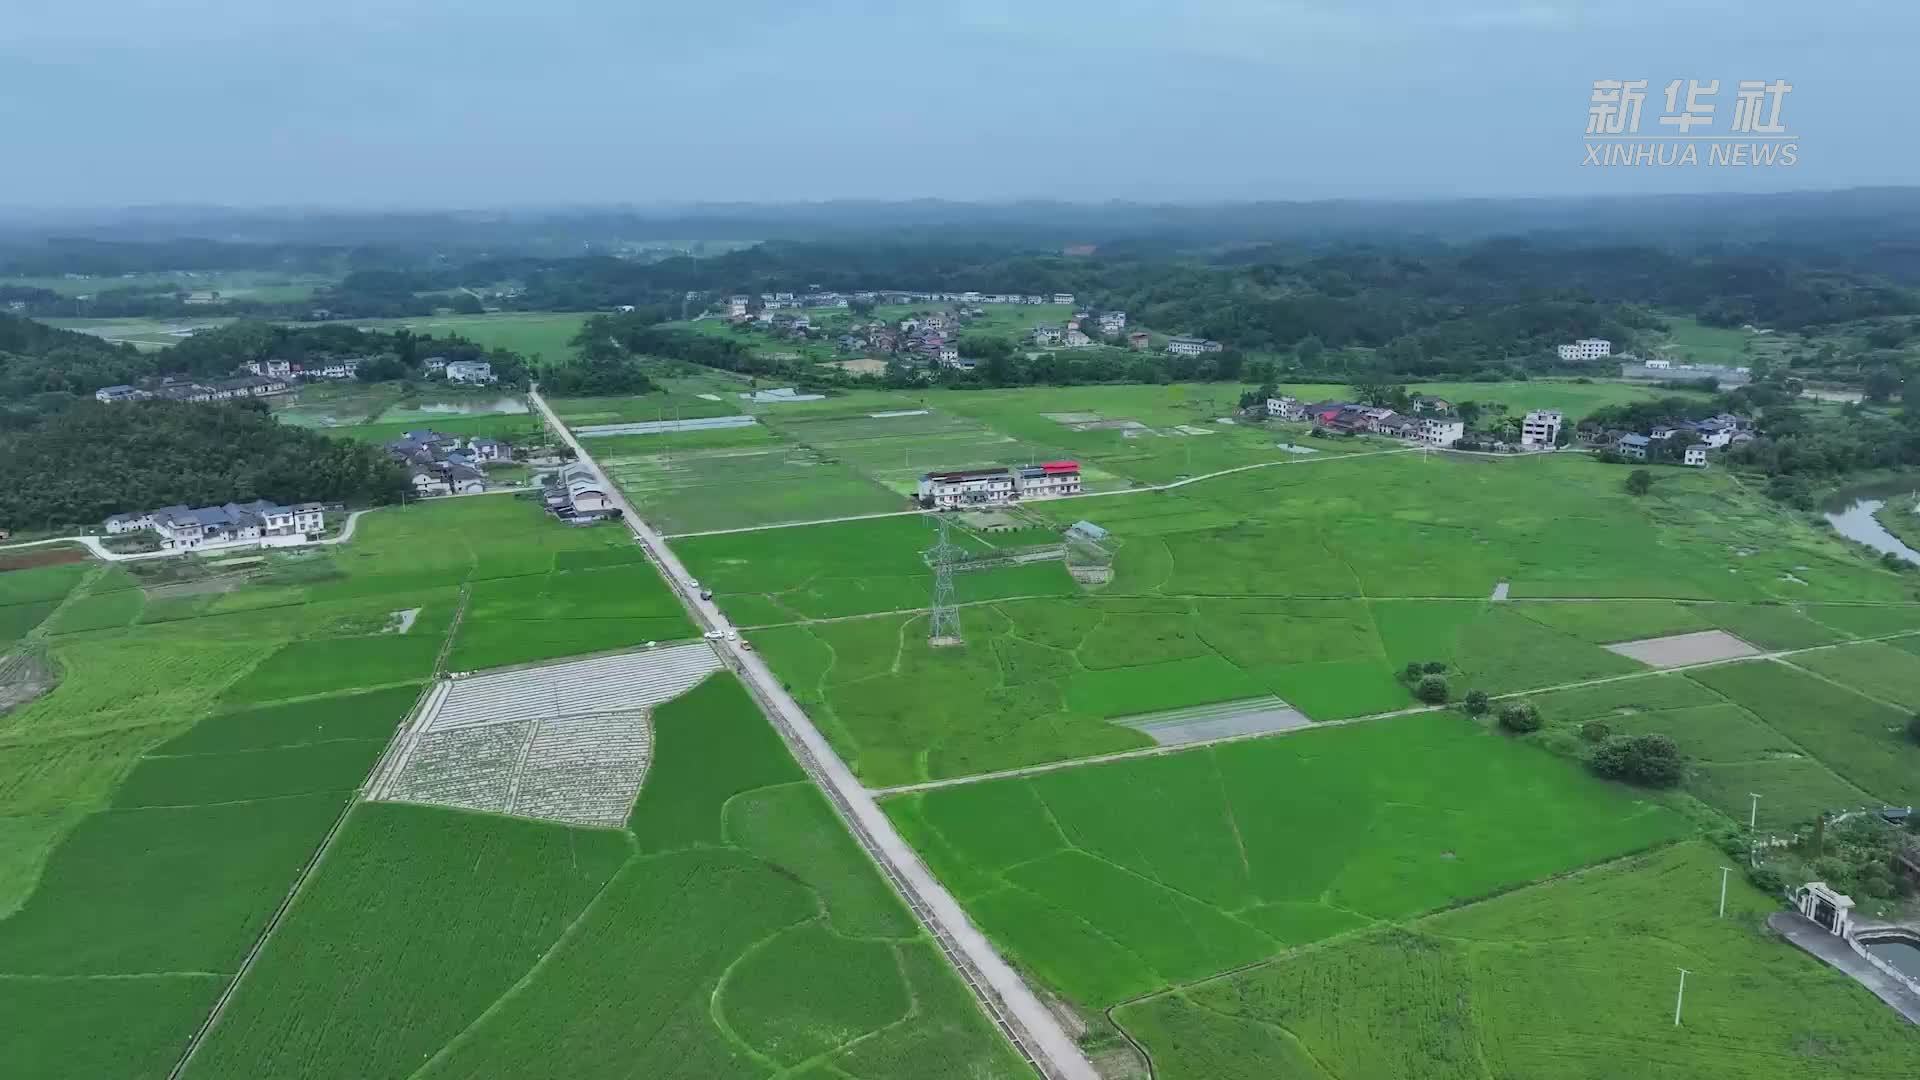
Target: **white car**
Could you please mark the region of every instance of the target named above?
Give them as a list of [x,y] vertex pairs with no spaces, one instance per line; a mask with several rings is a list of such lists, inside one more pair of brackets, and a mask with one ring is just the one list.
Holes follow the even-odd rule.
[[715,630],[711,630],[704,633],[703,637],[708,640],[721,640],[724,635],[719,631]]
[[684,583],[687,588],[691,590],[698,590],[700,587],[699,583],[696,579],[688,578]]

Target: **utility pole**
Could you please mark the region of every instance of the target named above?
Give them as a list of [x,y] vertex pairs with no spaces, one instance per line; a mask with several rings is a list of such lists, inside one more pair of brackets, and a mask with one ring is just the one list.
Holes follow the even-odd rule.
[[1682,1008],[1684,993],[1685,978],[1689,973],[1688,969],[1679,968],[1680,976],[1679,987],[1677,992],[1674,1019],[1674,1025],[1679,1026],[1681,1022]]
[[1758,800],[1761,796],[1757,793],[1749,793],[1751,802],[1750,811],[1750,832],[1757,830],[1757,804]]
[[1722,876],[1719,902],[1718,917],[1723,919],[1725,914],[1728,880],[1731,868],[1723,866],[1721,870]]

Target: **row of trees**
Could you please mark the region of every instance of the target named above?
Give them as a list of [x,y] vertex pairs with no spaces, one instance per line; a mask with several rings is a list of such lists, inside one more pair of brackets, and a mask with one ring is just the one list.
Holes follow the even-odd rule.
[[409,489],[406,473],[376,446],[329,438],[312,430],[277,423],[262,403],[194,404],[158,401],[110,405],[80,400],[14,430],[0,432],[0,526],[16,530],[95,524],[109,514],[173,504],[206,505],[262,498],[278,502],[319,501],[368,505],[395,502]]

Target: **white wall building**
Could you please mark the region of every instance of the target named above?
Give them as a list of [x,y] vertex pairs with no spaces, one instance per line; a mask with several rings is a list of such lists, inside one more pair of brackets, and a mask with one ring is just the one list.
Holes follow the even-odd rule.
[[1606,357],[1612,354],[1612,342],[1606,339],[1589,338],[1578,340],[1571,344],[1563,344],[1557,347],[1559,358],[1568,361],[1580,361]]
[[940,509],[1004,503],[1018,497],[1015,478],[1009,469],[1002,467],[931,472],[920,477],[917,493],[922,504]]
[[1419,419],[1421,440],[1438,446],[1451,447],[1464,436],[1464,423],[1457,419],[1441,417],[1423,417]]
[[1292,396],[1266,399],[1266,411],[1269,417],[1292,421],[1302,420],[1306,413],[1305,406]]
[[1018,492],[1021,498],[1048,498],[1081,493],[1082,487],[1080,466],[1077,461],[1054,461],[1021,468],[1018,474]]
[[1707,466],[1707,449],[1704,445],[1694,444],[1686,447],[1684,451],[1684,465],[1703,468]]
[[1527,413],[1523,419],[1521,437],[1521,446],[1531,448],[1552,448],[1557,444],[1564,422],[1564,415],[1559,410],[1535,410]]
[[447,381],[454,383],[483,384],[495,382],[495,377],[488,361],[459,360],[447,363],[444,370]]

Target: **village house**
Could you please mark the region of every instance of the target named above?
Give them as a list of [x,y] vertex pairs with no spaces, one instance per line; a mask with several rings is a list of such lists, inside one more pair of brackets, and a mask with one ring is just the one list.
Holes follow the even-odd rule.
[[1265,405],[1266,413],[1270,417],[1288,421],[1296,421],[1306,418],[1306,407],[1292,396],[1283,396],[1278,398],[1267,398]]
[[1614,449],[1623,457],[1628,459],[1643,461],[1647,459],[1651,441],[1647,436],[1636,434],[1624,434],[1618,440]]
[[1684,452],[1683,463],[1687,466],[1704,468],[1708,465],[1707,446],[1699,444],[1695,444],[1685,447]]
[[1018,495],[1022,498],[1047,498],[1078,494],[1082,491],[1081,470],[1077,461],[1061,460],[1023,467],[1018,471]]
[[116,514],[104,520],[104,527],[108,535],[121,535],[144,530],[156,533],[162,549],[196,549],[282,538],[307,537],[324,531],[324,507],[317,502],[284,506],[261,499],[246,503],[228,503],[221,506],[193,508],[177,505],[137,514]]
[[941,509],[1004,503],[1016,498],[1016,482],[1010,470],[1004,467],[930,472],[922,475],[917,486],[917,496],[922,506]]
[[1441,447],[1450,447],[1464,438],[1464,423],[1456,418],[1437,416],[1426,416],[1419,419],[1417,437],[1423,441]]
[[1147,332],[1137,330],[1129,333],[1127,339],[1129,348],[1135,351],[1146,351],[1150,346],[1150,336]]
[[1184,336],[1169,337],[1165,352],[1175,355],[1199,355],[1204,353],[1219,352],[1224,348],[1218,341]]
[[1571,344],[1563,344],[1556,347],[1560,360],[1572,362],[1608,357],[1612,351],[1612,344],[1608,339],[1589,338],[1578,340]]
[[545,505],[561,520],[578,524],[588,523],[617,513],[607,485],[589,465],[577,462],[562,468],[551,477],[544,496]]
[[1102,334],[1110,336],[1119,334],[1125,331],[1127,317],[1125,312],[1121,311],[1102,312],[1099,318],[1099,327]]
[[1052,297],[1052,303],[1063,305],[1072,305],[1074,302],[1074,294],[1070,293],[1055,293]]
[[1526,448],[1549,449],[1557,445],[1564,422],[1564,415],[1559,410],[1534,410],[1526,413],[1522,421],[1521,445]]
[[451,383],[478,384],[490,384],[496,380],[490,362],[470,360],[449,361],[444,368],[446,380]]
[[146,392],[125,384],[100,388],[95,391],[96,400],[102,403],[112,403],[142,400],[149,396]]
[[1060,328],[1048,326],[1035,326],[1030,334],[1034,344],[1042,346],[1058,346],[1062,339],[1063,332]]
[[1073,328],[1066,331],[1062,338],[1063,345],[1068,348],[1080,348],[1090,346],[1095,343],[1090,337],[1078,328]]

